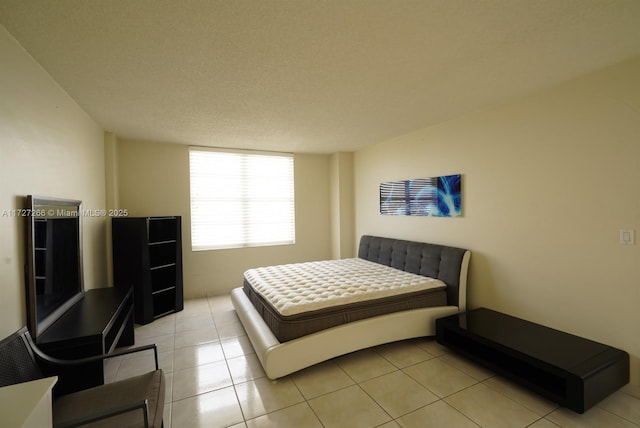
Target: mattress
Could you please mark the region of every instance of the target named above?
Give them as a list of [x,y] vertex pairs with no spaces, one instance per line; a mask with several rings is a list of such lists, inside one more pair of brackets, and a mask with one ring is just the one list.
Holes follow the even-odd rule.
[[263,319],[280,342],[285,342],[309,334],[350,322],[390,313],[432,306],[446,305],[446,284],[440,280],[410,273],[359,258],[282,265],[251,269],[244,273],[244,291]]

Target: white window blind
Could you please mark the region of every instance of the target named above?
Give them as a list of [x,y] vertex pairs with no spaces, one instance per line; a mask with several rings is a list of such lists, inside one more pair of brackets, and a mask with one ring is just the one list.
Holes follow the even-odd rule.
[[269,154],[245,152],[209,150],[197,148],[190,148],[190,178],[192,250],[203,250],[255,246],[295,244],[294,157],[288,154]]

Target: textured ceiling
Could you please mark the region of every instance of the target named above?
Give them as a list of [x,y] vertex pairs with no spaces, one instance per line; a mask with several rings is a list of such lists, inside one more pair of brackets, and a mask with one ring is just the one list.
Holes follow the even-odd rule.
[[120,137],[187,144],[320,153],[351,151],[564,81],[640,54],[640,0],[229,0],[223,1],[199,0],[0,0],[0,23],[97,122]]

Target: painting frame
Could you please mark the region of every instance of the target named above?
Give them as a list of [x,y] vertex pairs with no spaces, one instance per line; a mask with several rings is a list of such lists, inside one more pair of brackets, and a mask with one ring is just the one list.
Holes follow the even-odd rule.
[[456,174],[450,175],[386,182],[380,183],[380,214],[385,215],[416,216],[445,217],[462,217],[462,174]]

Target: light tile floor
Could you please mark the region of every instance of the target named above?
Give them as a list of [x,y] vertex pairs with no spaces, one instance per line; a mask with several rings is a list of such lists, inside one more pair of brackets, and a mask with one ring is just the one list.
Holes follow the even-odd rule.
[[[164,424],[166,428],[260,427],[297,428],[330,427],[421,427],[530,427],[534,428],[569,427],[640,427],[640,387],[628,385],[582,415],[557,406],[448,351],[431,339],[415,339],[384,345],[336,358],[275,381],[267,379],[227,295],[185,301],[185,310],[135,328],[136,344],[158,343],[159,363],[165,372],[167,384]],[[153,369],[153,358],[147,355],[111,359],[106,368],[109,382]]]

